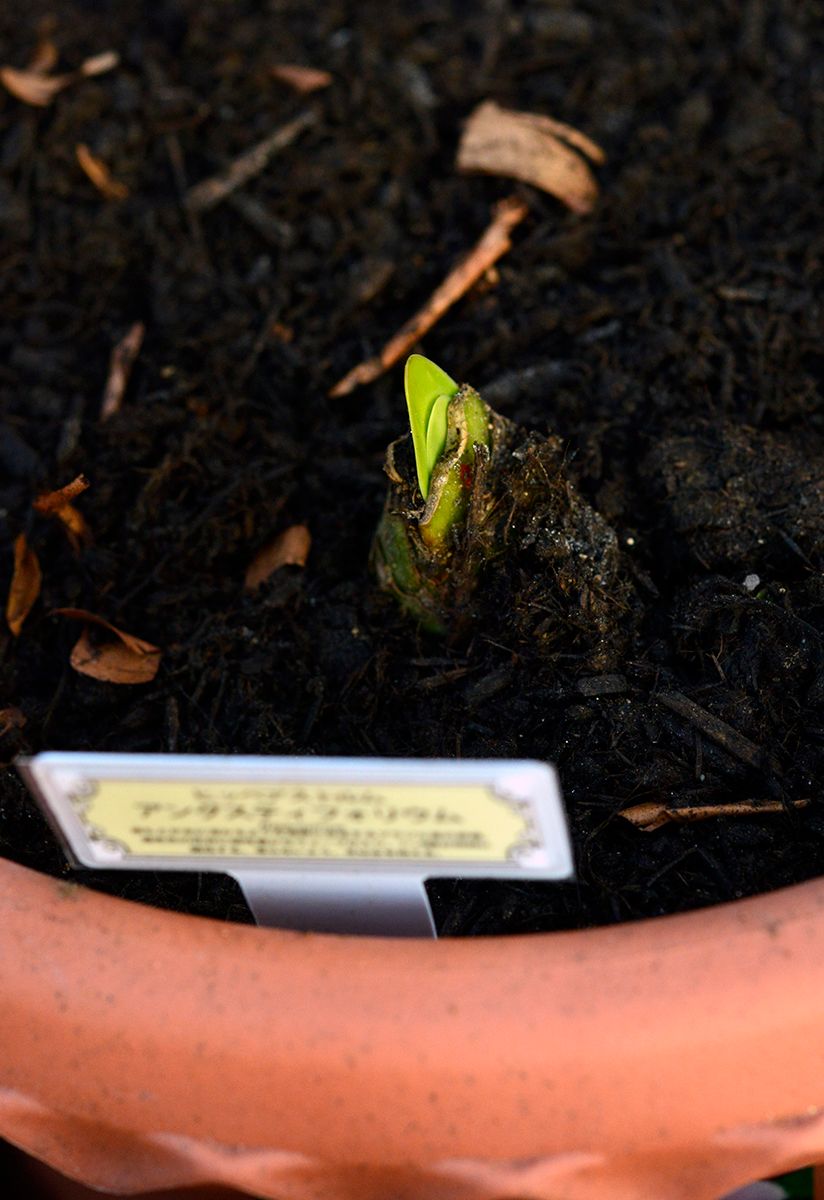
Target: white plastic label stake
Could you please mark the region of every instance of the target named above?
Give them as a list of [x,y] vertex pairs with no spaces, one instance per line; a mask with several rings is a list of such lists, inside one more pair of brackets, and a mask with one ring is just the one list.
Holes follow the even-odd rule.
[[435,877],[561,880],[574,876],[573,859],[555,770],[537,761],[475,761],[148,755],[47,752],[17,764],[74,862],[90,868],[222,871],[236,878],[258,923],[295,929],[397,936],[435,936],[424,884]]

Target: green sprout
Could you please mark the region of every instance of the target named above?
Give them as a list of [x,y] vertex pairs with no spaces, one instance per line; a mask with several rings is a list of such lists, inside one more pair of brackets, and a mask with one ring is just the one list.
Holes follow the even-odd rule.
[[414,450],[418,482],[423,499],[427,498],[432,471],[443,451],[447,435],[447,412],[449,401],[459,390],[459,386],[440,368],[430,360],[419,354],[413,354],[407,359],[404,375],[405,392]]
[[386,470],[391,481],[390,492],[373,549],[373,563],[383,586],[396,594],[404,605],[429,629],[444,631],[448,627],[450,610],[454,608],[454,594],[465,574],[461,553],[468,511],[478,493],[477,483],[490,461],[496,424],[501,423],[471,386],[458,384],[437,365],[417,353],[408,359],[405,370],[405,387],[417,489],[412,474],[407,436],[389,447]]
[[578,492],[568,474],[565,446],[559,437],[524,429],[493,411],[470,385],[460,384],[423,356],[412,355],[405,366],[405,388],[411,432],[388,446],[385,467],[389,482],[385,506],[373,541],[371,563],[379,584],[426,630],[458,638],[479,629],[495,629],[504,621],[509,634],[548,654],[573,653],[600,671],[622,652],[621,621],[632,622],[632,589],[625,574],[615,532]]
[[408,358],[405,370],[405,389],[419,489],[426,505],[418,521],[419,534],[432,552],[442,557],[450,552],[451,535],[464,517],[472,485],[476,453],[478,447],[488,450],[490,445],[490,421],[487,407],[475,391],[465,384],[462,388],[434,363],[418,353]]

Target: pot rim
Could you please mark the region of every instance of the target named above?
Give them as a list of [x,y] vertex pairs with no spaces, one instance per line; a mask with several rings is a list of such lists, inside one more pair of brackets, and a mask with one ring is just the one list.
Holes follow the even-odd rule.
[[[200,1182],[225,1182],[267,1196],[307,1196],[311,1180],[329,1195],[414,1194],[551,1196],[559,1186],[571,1200],[600,1196],[713,1196],[743,1181],[824,1159],[824,878],[710,909],[592,930],[437,942],[297,933],[244,926],[157,910],[60,882],[4,860],[0,862],[0,974],[5,1048],[0,1057],[0,1135],[76,1179],[125,1191]],[[671,1194],[661,1183],[671,1173],[681,1181]]]

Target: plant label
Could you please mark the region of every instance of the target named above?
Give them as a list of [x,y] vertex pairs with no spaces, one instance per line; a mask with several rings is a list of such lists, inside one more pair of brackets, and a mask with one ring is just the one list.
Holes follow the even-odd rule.
[[435,936],[425,885],[428,878],[445,877],[557,881],[574,876],[572,853],[557,776],[552,768],[536,761],[476,761],[149,755],[48,752],[18,763],[19,769],[61,840],[70,859],[81,866],[100,869],[222,871],[236,878],[258,923],[305,930],[404,936]]

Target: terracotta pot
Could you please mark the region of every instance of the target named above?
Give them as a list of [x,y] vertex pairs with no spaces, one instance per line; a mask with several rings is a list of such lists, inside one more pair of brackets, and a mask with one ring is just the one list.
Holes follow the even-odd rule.
[[274,1200],[490,1200],[504,1196],[553,1200],[711,1200],[740,1183],[824,1159],[824,880],[706,911],[586,932],[438,942],[306,935],[238,926],[161,912],[61,883],[0,861],[0,980],[1,997],[0,1134],[41,1162],[88,1186],[122,1194],[206,1184],[239,1189]]

